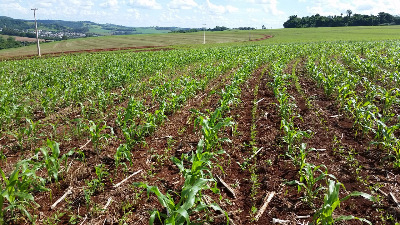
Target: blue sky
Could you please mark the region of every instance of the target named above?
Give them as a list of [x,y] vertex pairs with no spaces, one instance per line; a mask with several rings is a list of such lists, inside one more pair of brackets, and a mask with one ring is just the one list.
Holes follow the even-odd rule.
[[37,19],[55,19],[75,21],[91,21],[99,23],[111,23],[121,25],[138,27],[143,26],[167,26],[190,27],[201,27],[206,23],[206,27],[225,26],[230,28],[248,26],[259,28],[264,25],[268,28],[281,28],[283,23],[290,15],[306,16],[318,13],[322,15],[339,15],[349,9],[354,13],[367,14],[376,14],[383,11],[396,15],[400,15],[400,1],[395,0],[273,0],[150,0],[33,0],[0,0],[0,15],[23,19],[33,19],[31,8],[38,8]]

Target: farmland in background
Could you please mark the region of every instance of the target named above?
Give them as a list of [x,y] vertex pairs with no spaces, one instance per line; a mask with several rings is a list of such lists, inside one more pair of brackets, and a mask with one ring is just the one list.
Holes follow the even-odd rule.
[[[400,220],[399,202],[400,194],[400,87],[399,60],[400,41],[383,39],[396,39],[396,27],[373,28],[331,28],[255,31],[257,38],[270,34],[275,37],[257,42],[243,42],[249,32],[229,32],[207,33],[212,44],[194,46],[192,40],[169,51],[140,52],[122,51],[78,54],[0,62],[0,163],[1,169],[0,224],[86,224],[139,224],[176,222],[182,224],[187,221],[214,224],[243,224],[300,223],[331,224],[345,219],[347,224],[398,224]],[[143,45],[156,45],[161,42],[177,44],[178,38],[191,37],[195,34],[169,34],[170,36],[152,35],[152,40],[141,40]],[[144,36],[130,36],[119,41],[113,37],[94,39],[92,47],[107,45],[117,47],[127,38]],[[78,49],[85,45],[72,41],[65,42]],[[227,39],[241,43],[216,44]],[[198,42],[203,39],[197,32]]]
[[[84,38],[75,39],[50,43],[43,43],[41,46],[42,53],[46,54],[99,49],[104,50],[112,48],[125,48],[162,47],[185,48],[198,48],[218,46],[235,45],[248,45],[249,37],[253,40],[263,38],[266,36],[274,37],[256,43],[266,44],[304,43],[326,41],[365,41],[388,40],[399,39],[400,35],[400,26],[382,26],[380,27],[348,27],[326,28],[277,29],[257,30],[251,32],[247,31],[234,30],[219,32],[206,32],[206,39],[207,45],[203,47],[203,32],[188,33],[184,34],[179,33],[161,34],[128,35]],[[35,55],[37,51],[35,46],[28,46],[23,48],[0,50],[0,59],[6,59],[12,57],[17,57],[31,55]]]

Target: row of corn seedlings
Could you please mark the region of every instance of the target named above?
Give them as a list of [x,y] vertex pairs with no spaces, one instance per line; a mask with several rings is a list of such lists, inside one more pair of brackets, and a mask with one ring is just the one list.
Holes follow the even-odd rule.
[[[292,96],[287,93],[287,87],[296,79],[295,68],[291,75],[283,73],[284,66],[287,62],[283,62],[280,64],[275,64],[272,68],[272,72],[274,80],[272,86],[275,96],[279,103],[279,108],[281,119],[281,128],[284,133],[283,140],[287,145],[286,155],[293,160],[294,165],[299,168],[299,180],[288,182],[288,184],[297,185],[299,192],[303,190],[304,194],[303,199],[308,205],[316,210],[313,219],[316,224],[332,224],[336,221],[356,219],[369,222],[363,218],[359,218],[352,216],[344,216],[334,217],[333,213],[337,206],[342,202],[353,196],[361,196],[370,200],[374,200],[372,196],[365,193],[357,192],[353,192],[344,198],[339,199],[340,187],[344,187],[333,175],[329,174],[325,165],[317,165],[307,162],[307,154],[314,149],[308,148],[306,144],[302,142],[303,138],[310,138],[312,134],[308,131],[302,131],[295,127],[294,118],[300,116],[296,114],[296,105]],[[319,207],[315,205],[315,200],[319,198],[322,192],[325,192],[324,197],[323,205]]]
[[[384,90],[385,96],[380,95],[380,92],[376,85],[365,77],[358,75],[352,74],[341,65],[334,60],[330,60],[324,57],[314,56],[319,58],[319,64],[317,67],[314,62],[315,58],[310,58],[307,66],[311,76],[318,84],[324,88],[326,94],[335,98],[339,103],[341,107],[354,121],[354,126],[357,131],[361,131],[362,136],[371,133],[375,135],[375,141],[372,143],[383,147],[388,150],[391,155],[395,158],[394,166],[399,167],[399,161],[400,157],[399,152],[399,139],[395,135],[396,130],[400,129],[400,118],[391,110],[394,106],[398,107],[399,90]],[[377,106],[375,99],[383,97],[384,102],[382,107]],[[358,87],[362,87],[365,91],[364,95],[356,91]]]
[[[168,192],[165,194],[161,193],[158,187],[148,185],[144,183],[136,183],[140,187],[146,188],[148,193],[154,193],[157,197],[161,205],[168,211],[166,215],[157,210],[153,211],[150,217],[150,224],[153,224],[157,218],[165,224],[191,224],[190,219],[190,214],[204,212],[206,213],[202,216],[197,218],[197,222],[208,220],[211,215],[209,209],[213,209],[224,213],[229,224],[228,214],[220,208],[217,203],[208,203],[204,202],[205,191],[210,190],[217,194],[221,192],[216,186],[216,181],[212,173],[212,169],[217,165],[221,167],[215,160],[220,154],[227,154],[222,148],[222,143],[229,141],[229,139],[220,137],[221,130],[234,125],[233,119],[224,115],[229,111],[230,107],[238,103],[241,90],[240,86],[252,73],[258,66],[258,61],[248,62],[244,65],[242,65],[232,77],[231,83],[226,85],[220,95],[219,106],[213,112],[205,113],[195,110],[197,117],[194,122],[196,128],[200,131],[201,137],[198,143],[196,151],[189,154],[183,154],[180,159],[173,157],[171,159],[179,169],[183,176],[185,181],[179,196],[179,200],[173,198]],[[186,166],[188,162],[190,166]]]
[[[177,208],[176,200],[170,206],[176,218],[186,222],[188,217],[180,206],[184,206],[187,214],[214,207],[197,208],[198,204],[191,205],[194,198],[200,204],[201,190],[210,189],[212,161],[218,154],[224,140],[217,134],[223,127],[231,125],[231,119],[225,117],[226,112],[239,101],[240,85],[261,65],[273,62],[271,68],[274,79],[272,87],[279,103],[278,107],[282,118],[281,127],[284,134],[283,140],[287,145],[287,154],[300,169],[299,189],[305,190],[305,198],[312,202],[313,196],[320,192],[319,185],[322,180],[327,182],[326,196],[337,194],[340,187],[336,181],[328,181],[330,177],[322,167],[306,163],[307,148],[301,140],[310,133],[298,129],[293,122],[296,117],[296,107],[292,98],[287,92],[288,85],[296,74],[284,74],[283,69],[288,62],[299,55],[312,55],[312,59],[319,62],[318,66],[309,64],[310,71],[320,82],[327,94],[339,95],[349,103],[349,114],[360,115],[366,117],[356,120],[361,129],[367,129],[369,120],[374,116],[382,122],[373,123],[373,128],[383,134],[376,138],[383,143],[394,144],[397,139],[393,133],[398,128],[386,124],[378,115],[379,107],[372,103],[366,104],[355,91],[358,84],[371,89],[377,86],[372,81],[361,79],[347,71],[344,66],[333,63],[327,58],[333,52],[338,53],[351,44],[339,45],[339,49],[334,48],[334,44],[250,46],[237,48],[219,48],[149,53],[111,53],[69,56],[56,58],[0,62],[0,131],[12,129],[11,135],[22,142],[36,139],[34,132],[38,125],[34,118],[35,113],[40,112],[45,116],[71,105],[80,106],[83,114],[102,112],[109,106],[116,102],[128,101],[128,106],[117,115],[116,121],[123,134],[125,143],[117,149],[115,160],[118,165],[127,160],[132,165],[130,154],[131,146],[142,141],[144,136],[149,135],[165,120],[167,115],[177,110],[215,78],[230,69],[239,65],[230,82],[219,92],[221,96],[219,106],[214,112],[207,114],[197,113],[196,125],[202,133],[197,150],[199,154],[172,160],[177,164],[188,183],[182,190],[182,200]],[[99,144],[101,140],[113,137],[112,129],[103,121],[90,121],[95,117],[88,116],[82,123],[93,144],[96,151],[100,150]],[[90,195],[102,188],[106,172],[104,166],[98,165],[96,169],[97,178],[87,183],[86,189],[90,201]],[[337,197],[328,198],[325,210],[332,212],[318,211],[316,221],[328,221],[334,209],[328,204],[330,200],[337,202]],[[2,206],[7,209],[4,214],[8,214],[10,202],[23,197],[7,198],[8,192],[2,191]],[[36,157],[33,162],[39,161],[46,166],[54,161],[46,158],[59,155],[54,153]],[[157,106],[154,110],[146,109],[147,103],[140,94],[149,94],[153,105]],[[9,186],[12,193],[14,183],[7,182],[13,177],[4,175],[2,181],[2,188]],[[193,76],[174,74],[181,69],[193,70]],[[156,212],[151,218],[158,216],[170,221],[169,215],[164,216]],[[312,178],[316,173],[318,177],[324,174],[319,182]],[[51,169],[53,179],[58,179],[56,171]],[[172,199],[166,193],[163,198],[165,202]],[[88,101],[94,110],[86,110]],[[198,164],[207,166],[203,168],[196,168]],[[150,188],[150,192],[156,192],[156,188]],[[190,161],[188,167],[183,161]],[[387,105],[387,115],[391,112]],[[54,135],[58,136],[56,126]],[[194,192],[189,189],[195,185]],[[188,69],[197,63],[194,69]],[[26,128],[17,132],[22,127]],[[400,152],[396,155],[400,158]]]
[[250,143],[249,143],[251,151],[251,157],[244,162],[246,167],[250,159],[250,165],[248,166],[250,174],[250,180],[252,185],[250,194],[252,205],[250,213],[251,218],[254,219],[256,218],[256,214],[258,210],[257,207],[257,195],[259,191],[260,187],[260,183],[257,172],[257,154],[261,146],[257,146],[257,142],[256,138],[257,134],[257,128],[256,124],[258,104],[259,99],[257,99],[260,86],[259,83],[263,75],[264,77],[265,69],[258,78],[257,76],[257,84],[253,92],[253,96],[254,96],[252,104],[253,104],[252,111],[252,120],[250,130]]
[[[179,80],[173,88],[180,91],[179,95],[174,95],[180,97],[178,101],[182,101],[181,96],[184,96],[183,100],[186,101],[189,97],[194,95],[196,91],[202,90],[209,81],[234,66],[238,61],[228,58],[230,61],[221,63],[216,67],[210,66],[201,68],[200,73],[206,71],[208,72],[203,80],[198,81],[188,76],[178,79]],[[146,113],[141,102],[135,101],[132,97],[128,105],[128,113],[130,117],[141,116],[145,115],[146,117],[145,123],[137,126],[132,126],[142,134],[147,135],[155,128],[155,124],[160,124],[165,117],[164,111],[163,107],[171,107],[169,101],[176,105],[176,101],[166,97],[166,101],[161,102],[160,107],[154,114]],[[97,123],[89,120],[86,126],[92,142],[93,146],[97,153],[99,153],[99,144],[101,139],[110,137],[105,131],[105,129],[112,129],[104,123]],[[129,150],[126,145],[121,145],[117,150],[115,157],[117,165],[126,159],[131,163],[132,163]],[[88,182],[88,195],[84,194],[90,199],[90,195],[97,190],[97,184],[101,184],[103,179],[99,177],[98,182]],[[7,206],[9,202],[3,200],[2,205]],[[124,116],[124,122],[132,122]],[[58,155],[54,152],[50,155],[55,157]],[[172,106],[173,111],[177,109],[177,106]],[[95,168],[97,172],[99,169]],[[5,181],[6,177],[2,180]]]
[[[54,58],[1,62],[0,77],[0,115],[1,121],[0,130],[4,129],[19,123],[22,118],[32,118],[37,111],[46,115],[70,105],[76,105],[81,102],[90,100],[101,106],[101,101],[106,101],[123,96],[130,96],[132,91],[140,90],[138,83],[147,76],[163,71],[176,70],[196,62],[217,61],[225,56],[225,51],[215,50],[203,50],[133,53],[126,52],[119,53],[86,54],[65,56]],[[112,91],[117,88],[122,89],[121,93]]]

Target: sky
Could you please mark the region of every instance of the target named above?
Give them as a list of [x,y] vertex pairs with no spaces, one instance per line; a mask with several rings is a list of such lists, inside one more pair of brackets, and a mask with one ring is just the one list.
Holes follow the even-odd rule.
[[78,21],[90,21],[100,23],[109,23],[133,27],[146,27],[150,26],[171,27],[171,26],[197,28],[203,27],[212,28],[216,26],[225,26],[230,28],[243,27],[253,27],[259,29],[264,25],[268,28],[281,28],[290,15],[310,16],[318,13],[323,16],[346,14],[347,9],[355,13],[376,15],[380,12],[385,12],[395,15],[400,15],[400,1],[396,0],[84,0],[0,0],[0,15],[20,19],[33,19],[33,13],[31,8],[38,8],[37,19],[43,19]]

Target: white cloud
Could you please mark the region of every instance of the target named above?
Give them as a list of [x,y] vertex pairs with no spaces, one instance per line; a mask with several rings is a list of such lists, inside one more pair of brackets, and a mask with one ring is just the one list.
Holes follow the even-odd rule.
[[127,12],[137,20],[141,19],[141,15],[139,11],[136,9],[128,9]]
[[187,10],[198,7],[198,4],[193,0],[172,0],[168,5],[169,8],[172,9],[183,9]]
[[19,3],[15,3],[14,1],[0,1],[0,7],[2,10],[3,11],[7,11],[12,12],[17,11],[17,12],[22,14],[26,14],[30,13],[31,10],[26,7],[22,7]]
[[101,7],[107,8],[111,8],[115,9],[118,8],[119,4],[118,0],[108,0],[100,4]]
[[233,6],[229,5],[227,5],[226,8],[227,12],[232,13],[238,12],[239,10],[239,9]]
[[262,5],[262,7],[267,14],[271,14],[275,16],[284,14],[285,13],[280,10],[279,10],[277,6],[278,4],[277,0],[248,0],[249,3],[258,4]]
[[162,6],[154,0],[129,0],[129,4],[135,7],[149,9],[162,9]]
[[178,15],[180,14],[175,13],[175,11],[174,10],[170,10],[161,14],[159,19],[161,20],[159,21],[163,21],[167,23],[167,24],[172,23],[174,23],[174,21],[182,21],[182,18]]
[[260,13],[262,10],[258,8],[247,8],[246,11],[248,13]]
[[224,5],[216,5],[212,3],[208,0],[206,0],[207,4],[206,6],[210,13],[213,14],[218,14],[233,13],[238,11],[238,8],[235,7],[230,5],[222,6]]
[[55,3],[55,0],[46,0],[39,2],[38,6],[40,7],[38,8],[49,8],[53,6],[53,3]]

